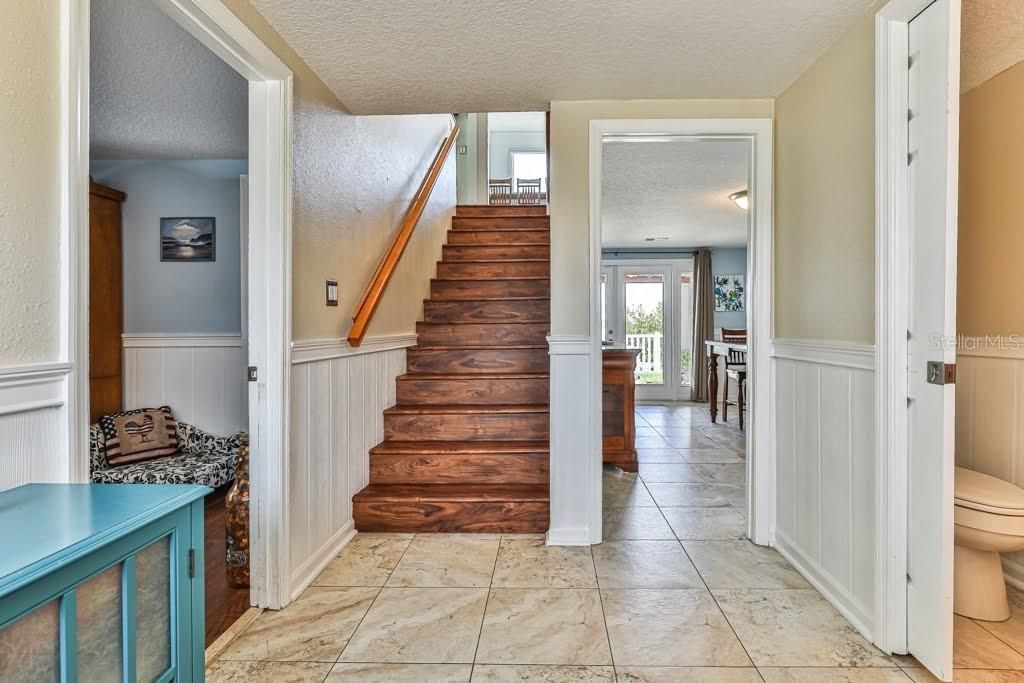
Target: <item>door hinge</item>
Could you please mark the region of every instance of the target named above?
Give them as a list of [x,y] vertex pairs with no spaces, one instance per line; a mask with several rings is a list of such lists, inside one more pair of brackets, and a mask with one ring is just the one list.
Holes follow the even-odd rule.
[[190,579],[195,577],[195,549],[189,549],[188,556],[188,575]]
[[256,366],[248,366],[247,371],[247,382],[256,382],[258,378],[258,372]]
[[949,364],[937,361],[929,361],[927,364],[927,383],[937,385],[955,384],[956,380],[956,364]]

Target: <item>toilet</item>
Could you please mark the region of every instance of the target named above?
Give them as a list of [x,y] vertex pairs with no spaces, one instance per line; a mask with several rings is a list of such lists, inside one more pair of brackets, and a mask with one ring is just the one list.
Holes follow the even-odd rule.
[[954,611],[961,616],[987,621],[1005,621],[1010,615],[1000,553],[1024,550],[1024,489],[994,477],[957,466],[955,473],[954,544]]

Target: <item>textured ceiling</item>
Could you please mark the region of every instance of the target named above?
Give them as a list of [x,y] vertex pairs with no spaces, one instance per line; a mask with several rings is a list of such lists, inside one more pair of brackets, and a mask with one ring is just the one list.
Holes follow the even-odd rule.
[[354,114],[546,110],[554,100],[773,97],[779,94],[869,7],[872,0],[559,0],[419,0],[410,3],[385,0],[251,0],[258,9]]
[[247,157],[247,82],[148,0],[93,0],[91,4],[91,156],[95,159],[149,158],[153,159],[242,158]]
[[[604,141],[602,155],[602,242],[605,247],[639,247],[654,248],[745,245],[747,238],[748,212],[740,209],[727,196],[747,188],[750,160],[749,144],[745,142],[714,140],[664,140],[639,142]],[[669,240],[645,241],[646,237],[668,237]]]
[[1024,60],[1024,0],[963,0],[962,16],[961,91],[965,92],[979,85],[1008,68]]

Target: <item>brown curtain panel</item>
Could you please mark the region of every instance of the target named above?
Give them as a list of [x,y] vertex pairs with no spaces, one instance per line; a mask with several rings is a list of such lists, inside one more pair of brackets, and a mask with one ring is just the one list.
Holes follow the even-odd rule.
[[698,249],[694,255],[694,284],[693,288],[694,302],[694,322],[692,352],[692,381],[690,395],[690,400],[703,402],[708,400],[707,350],[704,342],[713,338],[714,315],[713,280],[711,272],[711,251],[707,249]]

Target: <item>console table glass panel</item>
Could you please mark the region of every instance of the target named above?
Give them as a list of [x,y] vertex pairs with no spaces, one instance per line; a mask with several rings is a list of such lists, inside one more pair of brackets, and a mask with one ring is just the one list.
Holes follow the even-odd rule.
[[0,534],[4,551],[0,556],[0,681],[126,681],[130,682],[203,681],[204,675],[203,530],[203,498],[211,489],[191,485],[31,484],[0,493]]

